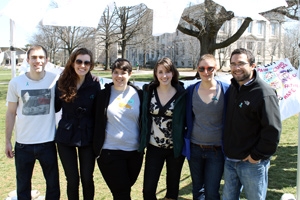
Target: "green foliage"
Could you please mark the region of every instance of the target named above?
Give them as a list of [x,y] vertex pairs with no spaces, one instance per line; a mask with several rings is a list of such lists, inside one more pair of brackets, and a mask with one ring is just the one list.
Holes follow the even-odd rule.
[[[282,194],[287,193],[296,194],[297,160],[298,128],[298,114],[283,121],[283,129],[279,146],[275,155],[273,156],[269,172],[269,184],[267,200],[281,199]],[[0,155],[0,174],[1,178],[0,187],[0,199],[5,199],[10,191],[15,190],[15,174],[14,159],[8,159],[3,152],[5,143],[5,114],[6,110],[5,101],[8,81],[10,80],[10,71],[6,71],[0,70],[0,106],[0,131],[0,148],[2,152]],[[188,163],[185,162],[182,170],[180,188],[179,199],[183,200],[192,199],[192,187]],[[105,183],[96,164],[94,173],[95,191],[95,199],[100,200],[112,199],[111,193]],[[34,170],[32,182],[32,189],[39,190],[43,196],[45,193],[45,183],[41,168],[37,162]],[[143,167],[139,177],[132,189],[132,200],[142,199],[143,171]],[[165,174],[165,167],[160,178],[157,190],[157,195],[160,200],[165,196],[165,184],[166,172]],[[66,200],[66,181],[62,167],[59,161],[60,176],[61,196],[61,200]],[[152,79],[152,74],[148,75],[136,75],[136,81],[148,81]],[[109,78],[111,75],[111,71],[98,73],[100,77],[105,76]],[[223,186],[223,180],[221,183],[221,189]]]

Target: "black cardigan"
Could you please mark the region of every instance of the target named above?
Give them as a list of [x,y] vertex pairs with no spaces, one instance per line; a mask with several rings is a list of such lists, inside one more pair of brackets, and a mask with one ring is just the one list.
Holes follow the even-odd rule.
[[94,129],[95,103],[95,99],[96,95],[100,90],[100,86],[99,82],[93,80],[90,73],[86,75],[85,80],[82,85],[77,92],[77,96],[74,100],[74,102],[68,103],[63,101],[59,98],[61,94],[56,83],[55,96],[55,111],[57,112],[62,108],[62,117],[58,125],[55,137],[55,142],[70,146],[86,146],[92,144],[92,138]]

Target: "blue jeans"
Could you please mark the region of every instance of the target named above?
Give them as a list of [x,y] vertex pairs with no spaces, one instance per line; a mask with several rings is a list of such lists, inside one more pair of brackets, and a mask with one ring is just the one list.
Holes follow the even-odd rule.
[[33,170],[36,160],[38,160],[41,166],[46,182],[46,200],[59,200],[60,196],[59,178],[58,169],[57,156],[56,147],[54,142],[46,142],[48,143],[34,144],[25,144],[15,143],[15,160],[16,170],[17,188],[17,192],[18,200],[31,200],[31,181]]
[[191,143],[191,156],[189,161],[189,165],[191,174],[193,189],[193,200],[197,200],[200,198],[201,194],[200,190],[204,187],[205,200],[219,200],[220,198],[219,190],[220,186],[220,182],[223,174],[224,166],[224,155],[221,147],[215,148],[202,148],[198,145]]
[[[84,200],[90,200],[94,199],[94,188],[93,175],[95,164],[95,158],[92,146],[93,145],[81,147],[67,146],[59,143],[57,144],[59,156],[64,170],[67,181],[67,193],[68,199],[79,200],[79,182],[81,178],[83,196]],[[78,159],[79,161],[79,168],[78,165]]]
[[258,164],[253,164],[247,161],[242,161],[236,162],[228,160],[225,161],[224,175],[224,179],[225,183],[223,190],[223,200],[238,200],[239,198],[242,187],[245,192],[246,198],[249,200],[265,200],[267,191],[268,181],[268,171],[270,164],[270,160],[269,159],[265,160],[261,160]]
[[133,186],[137,179],[141,169],[143,160],[143,155],[136,151],[131,151],[113,150],[103,149],[99,158],[98,157],[97,163],[102,174],[102,175],[111,191],[114,200],[131,200],[130,192],[131,194],[131,187]]
[[173,149],[166,149],[153,146],[149,144],[147,148],[146,155],[144,175],[143,196],[145,200],[156,200],[156,192],[157,186],[163,166],[166,160],[166,190],[167,192],[165,197],[172,199],[177,199],[179,191],[179,185],[182,167],[184,162],[184,155],[174,159]]

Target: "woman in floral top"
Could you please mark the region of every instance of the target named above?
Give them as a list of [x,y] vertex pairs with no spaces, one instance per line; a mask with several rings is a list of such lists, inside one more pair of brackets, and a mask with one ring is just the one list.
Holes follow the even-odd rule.
[[141,141],[139,151],[143,152],[147,146],[144,176],[143,192],[144,200],[156,200],[156,190],[159,178],[165,161],[167,169],[166,191],[167,191],[165,199],[177,199],[178,195],[181,170],[184,162],[184,158],[181,154],[183,144],[183,140],[185,109],[185,90],[182,84],[178,81],[179,73],[169,58],[161,58],[156,64],[154,68],[154,81],[149,84],[144,85],[143,90],[142,126]]

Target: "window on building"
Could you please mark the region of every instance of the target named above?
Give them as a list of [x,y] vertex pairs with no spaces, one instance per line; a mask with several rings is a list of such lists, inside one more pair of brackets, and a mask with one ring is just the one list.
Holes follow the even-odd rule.
[[257,33],[259,34],[263,34],[263,22],[262,21],[258,21],[257,24]]
[[261,54],[262,52],[262,44],[263,43],[259,42],[257,44],[257,55],[263,55]]
[[248,28],[247,27],[247,32],[250,33],[252,32],[252,22],[250,22]]
[[237,41],[237,48],[243,48],[242,43],[241,41]]
[[161,49],[162,47],[162,55],[165,56],[165,44],[162,44]]
[[254,49],[253,48],[253,42],[247,42],[247,44],[246,48],[250,50]]
[[243,19],[238,19],[237,22],[237,28],[238,30],[241,26],[243,22]]
[[271,22],[270,27],[271,25],[271,35],[276,36],[277,35],[278,25],[276,22]]
[[277,44],[278,43],[274,42],[272,43],[271,44],[271,54],[272,58],[274,56],[276,56],[277,48]]

